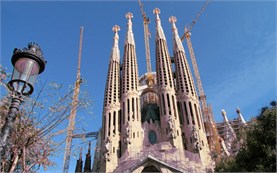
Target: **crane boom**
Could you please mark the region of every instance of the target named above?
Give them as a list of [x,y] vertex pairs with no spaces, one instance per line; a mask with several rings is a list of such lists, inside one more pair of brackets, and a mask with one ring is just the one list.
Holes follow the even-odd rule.
[[202,84],[199,71],[198,72],[198,68],[195,56],[190,37],[191,33],[185,28],[185,35],[191,60],[193,65],[194,73],[199,94],[199,99],[201,104],[203,115],[205,129],[207,134],[207,138],[211,151],[218,154],[218,156],[221,152],[221,148],[219,140],[220,140],[220,137],[218,133],[217,128],[215,124],[211,108],[210,109],[207,105],[206,98]]
[[203,109],[207,107],[206,101],[206,97],[203,89],[201,80],[200,75],[199,73],[197,64],[194,52],[190,38],[190,32],[186,32],[187,30],[185,27],[186,37],[187,43],[189,52],[191,59],[194,71],[194,73],[196,80],[198,90],[199,94],[199,98],[201,102],[202,106]]
[[205,10],[209,2],[209,0],[207,0],[204,5],[203,5],[201,9],[191,23],[191,24],[184,28],[187,29],[181,38],[182,42],[186,36],[186,35],[189,31],[190,33],[193,27],[196,23],[201,15]]
[[193,27],[194,26],[201,15],[205,10],[209,2],[209,0],[207,0],[199,12],[194,19],[191,24],[184,28],[185,30],[183,35],[181,38],[182,41],[186,38],[188,48],[193,68],[194,72],[194,75],[196,79],[197,89],[198,89],[199,99],[201,104],[204,122],[205,130],[206,130],[207,138],[211,151],[219,155],[221,152],[221,148],[220,143],[219,141],[220,137],[218,133],[216,125],[214,121],[213,115],[211,107],[208,107],[206,100],[206,95],[205,95],[201,80],[200,75],[197,64],[196,59],[191,41],[190,37],[191,35],[191,31]]
[[154,82],[154,79],[152,74],[151,73],[152,71],[151,66],[150,51],[149,40],[150,34],[149,30],[148,25],[150,22],[149,18],[146,15],[143,9],[143,4],[138,0],[140,8],[143,17],[143,21],[144,37],[145,48],[146,60],[146,66],[147,70],[146,77],[147,85],[151,87]]
[[140,0],[138,0],[142,14],[143,18],[144,30],[144,38],[145,44],[146,58],[147,72],[147,76],[148,84],[150,80],[153,80],[151,73],[152,71],[151,66],[150,51],[149,40],[150,34],[149,30],[148,25],[150,22],[149,18],[147,17],[145,12],[143,8],[143,5]]
[[63,173],[68,173],[69,169],[70,156],[71,152],[71,148],[73,132],[75,128],[75,120],[78,103],[78,97],[80,90],[80,85],[82,82],[80,74],[81,57],[82,51],[82,45],[83,31],[83,27],[80,27],[80,39],[79,48],[78,59],[77,78],[75,84],[72,102],[71,105],[71,109],[69,117],[69,122],[67,134],[66,139],[66,145],[64,159],[63,169]]
[[90,138],[91,137],[97,139],[98,137],[99,132],[97,131],[95,132],[91,132],[87,133],[77,134],[72,135],[72,138]]

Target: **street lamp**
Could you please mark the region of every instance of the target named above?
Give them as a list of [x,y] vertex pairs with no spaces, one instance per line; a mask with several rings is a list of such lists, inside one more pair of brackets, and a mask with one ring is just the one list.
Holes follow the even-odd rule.
[[0,171],[1,169],[1,158],[4,147],[5,148],[7,141],[7,137],[9,136],[12,125],[16,117],[16,113],[19,111],[19,106],[24,99],[24,96],[27,97],[31,95],[34,90],[33,86],[38,75],[44,71],[46,63],[44,59],[42,51],[39,45],[31,41],[26,48],[20,49],[15,48],[12,57],[11,62],[14,67],[11,81],[8,83],[8,87],[12,93],[10,95],[12,100],[6,120],[1,130],[0,139]]

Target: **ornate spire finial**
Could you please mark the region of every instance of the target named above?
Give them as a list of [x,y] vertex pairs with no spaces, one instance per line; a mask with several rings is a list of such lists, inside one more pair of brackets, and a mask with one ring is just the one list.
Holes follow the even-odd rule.
[[172,23],[172,24],[177,22],[177,18],[175,16],[171,16],[169,19],[169,22]]
[[224,119],[225,122],[228,122],[228,119],[226,115],[228,114],[226,112],[223,108],[222,110],[222,115]]
[[155,8],[153,11],[154,14],[158,16],[159,13],[160,15],[160,9],[159,8]]
[[161,25],[161,21],[159,17],[160,11],[160,9],[159,8],[155,8],[153,11],[153,12],[156,16],[156,27],[157,31],[156,36],[156,40],[159,39],[167,40],[166,39]]
[[176,52],[181,51],[185,53],[185,51],[180,38],[178,32],[178,30],[175,24],[177,22],[177,18],[175,16],[171,16],[169,19],[169,22],[172,23],[172,28],[174,41],[173,45],[174,43],[174,52]]
[[238,115],[238,117],[242,124],[245,124],[246,123],[242,115],[239,107],[236,108],[236,112]]
[[239,114],[240,114],[240,110],[238,106],[236,109],[236,113]]
[[131,19],[133,18],[133,14],[130,12],[129,11],[126,15],[127,20],[128,18],[128,24],[127,22],[128,28],[128,30],[131,31],[132,29],[132,23]]
[[115,43],[118,43],[119,36],[118,35],[118,31],[120,31],[120,27],[118,25],[114,25],[112,29],[115,33],[114,39],[118,42]]
[[[177,22],[177,18],[175,16],[171,16],[169,19],[169,22],[172,23],[172,30],[174,34],[175,38],[178,34],[177,31],[178,33],[175,23]],[[178,37],[179,37],[179,36],[178,35]]]
[[135,45],[134,38],[132,30],[132,23],[131,19],[133,18],[133,14],[130,12],[129,11],[126,15],[127,20],[128,18],[127,29],[127,34],[125,43],[127,43]]
[[117,32],[120,31],[120,27],[118,25],[114,25],[112,29],[115,33],[119,33]]
[[222,109],[222,116],[226,116],[226,113],[224,109]]
[[126,15],[126,18],[129,19],[133,18],[133,14],[130,12],[129,11]]

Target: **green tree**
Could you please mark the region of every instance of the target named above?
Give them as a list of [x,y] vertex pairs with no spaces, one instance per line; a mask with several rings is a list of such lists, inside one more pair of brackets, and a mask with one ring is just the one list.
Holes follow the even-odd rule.
[[222,159],[222,161],[216,165],[216,171],[227,172],[235,171],[252,172],[276,172],[276,111],[277,113],[276,106],[276,101],[272,101],[270,106],[262,108],[260,114],[247,125],[246,130],[241,133],[246,133],[243,135],[241,135],[243,138],[240,150],[237,155],[233,158],[229,157],[229,158]]

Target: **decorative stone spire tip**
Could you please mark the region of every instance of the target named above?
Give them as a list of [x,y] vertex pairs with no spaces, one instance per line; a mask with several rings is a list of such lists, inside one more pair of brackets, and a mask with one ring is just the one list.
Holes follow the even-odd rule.
[[237,114],[238,114],[242,113],[240,112],[240,108],[238,106],[236,109]]
[[133,14],[130,12],[129,11],[126,15],[126,18],[129,19],[133,18]]
[[172,16],[169,18],[169,22],[172,23],[176,23],[177,22],[177,18],[174,16]]
[[153,11],[154,14],[156,15],[160,14],[160,9],[159,8],[155,8]]
[[114,25],[112,29],[115,33],[119,33],[117,32],[120,31],[120,27],[118,25]]
[[222,116],[226,116],[226,113],[224,109],[222,109]]

